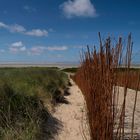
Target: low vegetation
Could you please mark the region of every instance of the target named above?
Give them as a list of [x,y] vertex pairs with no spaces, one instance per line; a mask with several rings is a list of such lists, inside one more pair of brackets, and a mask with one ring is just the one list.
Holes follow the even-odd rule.
[[62,71],[70,73],[76,73],[78,69],[77,67],[72,67],[74,68],[66,68],[62,70]]
[[[60,91],[65,89],[67,85],[68,81],[67,75],[56,68],[1,68],[0,71],[0,139],[5,140],[33,140],[38,139],[40,140],[43,132],[42,127],[43,123],[50,117],[50,114],[48,110],[51,105],[52,107],[52,103],[56,103],[60,99],[62,99],[63,95]],[[50,135],[48,130],[48,134],[46,135]]]

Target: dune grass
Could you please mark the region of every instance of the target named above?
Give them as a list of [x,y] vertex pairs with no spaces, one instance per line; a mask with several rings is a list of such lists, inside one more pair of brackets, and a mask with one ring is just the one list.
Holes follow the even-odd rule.
[[[65,88],[68,82],[68,79],[66,74],[60,71],[56,68],[35,68],[31,67],[33,68],[1,68],[0,71],[0,139],[5,140],[30,140],[41,139],[42,131],[42,125],[48,118],[50,114],[47,108],[44,104],[49,104],[51,105],[51,102],[56,100],[59,96],[64,96],[59,92],[57,92],[60,88],[63,89]],[[44,102],[45,98],[47,102],[45,103]]]
[[76,73],[78,70],[78,68],[77,67],[74,67],[70,68],[66,68],[61,71],[72,73]]

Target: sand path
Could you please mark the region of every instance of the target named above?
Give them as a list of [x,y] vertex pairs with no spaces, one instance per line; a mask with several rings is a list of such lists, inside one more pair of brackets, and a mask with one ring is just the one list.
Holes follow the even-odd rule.
[[[63,126],[59,131],[55,137],[54,139],[57,140],[85,140],[84,135],[85,137],[86,135],[86,140],[90,140],[89,132],[89,128],[87,125],[87,119],[86,112],[85,101],[81,92],[77,85],[70,79],[70,81],[72,84],[72,85],[69,90],[70,95],[68,96],[66,96],[66,98],[69,103],[70,104],[61,104],[56,107],[56,110],[53,116],[60,121]],[[133,109],[134,103],[135,91],[130,89],[128,89],[126,104],[125,127],[125,134],[126,138],[130,137],[131,130],[132,116]],[[135,139],[140,140],[140,92],[138,92],[137,104],[136,109],[135,116],[135,120],[134,135]],[[120,90],[119,103],[121,106],[123,99],[123,90],[125,90],[121,87],[118,89]]]
[[61,122],[63,126],[62,128],[55,137],[55,140],[84,140],[84,134],[87,138],[87,140],[90,140],[89,135],[87,123],[86,111],[85,102],[82,94],[80,90],[76,84],[74,83],[72,79],[70,79],[70,81],[72,85],[69,90],[70,95],[68,96],[66,96],[66,98],[69,103],[70,104],[64,104],[58,105],[54,114],[52,115],[56,118]]

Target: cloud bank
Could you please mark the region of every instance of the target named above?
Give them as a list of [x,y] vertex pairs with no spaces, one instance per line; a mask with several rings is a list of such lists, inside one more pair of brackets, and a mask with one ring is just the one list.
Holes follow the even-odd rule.
[[0,22],[0,28],[2,28],[8,30],[10,32],[15,33],[19,33],[30,36],[40,37],[44,37],[48,36],[48,31],[44,29],[43,30],[39,29],[33,29],[28,31],[26,28],[21,25],[16,24],[12,25],[8,25],[2,22]]
[[23,41],[18,41],[20,42],[15,42],[11,44],[9,48],[10,52],[15,53],[22,52],[26,51],[26,47],[25,46],[22,42]]
[[66,46],[34,46],[36,47],[32,47],[28,52],[29,55],[39,55],[46,51],[65,51],[69,48]]
[[9,46],[9,50],[11,53],[15,53],[15,54],[23,52],[25,52],[29,55],[40,55],[45,52],[48,51],[65,51],[69,48],[66,46],[34,46],[30,48],[26,48],[26,47],[23,43],[22,41],[16,41],[18,42],[11,43]]
[[44,30],[36,29],[32,29],[34,30],[28,31],[24,34],[31,36],[41,37],[44,36],[48,36],[48,31]]

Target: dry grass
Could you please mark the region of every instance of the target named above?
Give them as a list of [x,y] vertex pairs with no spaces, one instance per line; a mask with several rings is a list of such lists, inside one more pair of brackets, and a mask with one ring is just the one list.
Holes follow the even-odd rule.
[[[91,50],[87,46],[87,52],[83,52],[81,56],[81,66],[74,78],[74,79],[81,89],[85,97],[87,105],[89,121],[90,129],[92,140],[111,140],[116,139],[118,140],[125,139],[124,125],[125,121],[125,108],[126,103],[127,89],[132,83],[128,75],[130,75],[131,56],[132,52],[132,48],[131,35],[128,36],[128,43],[125,49],[122,44],[122,38],[119,38],[118,42],[114,48],[112,44],[109,36],[103,45],[99,32],[100,45],[100,49],[97,53],[95,46],[93,50]],[[124,99],[120,110],[118,110],[118,97],[119,93],[117,89],[119,81],[123,81],[120,85],[124,86]],[[132,124],[132,130],[131,139],[133,139],[133,132],[134,120],[135,108],[137,99],[137,95],[136,93],[134,104]],[[125,68],[124,73],[118,74],[116,70],[122,63],[125,64]],[[139,83],[138,73],[132,74],[132,77],[135,75],[135,80],[134,78],[136,84],[135,89],[138,89]]]
[[140,70],[138,69],[130,69],[129,74],[127,75],[124,74],[126,70],[123,68],[117,70],[118,74],[119,80],[117,84],[119,86],[124,86],[125,82],[125,76],[129,77],[128,78],[128,88],[136,90],[138,88],[139,91],[140,89],[140,84],[137,88],[137,81],[139,80],[139,76],[137,75],[140,75]]

